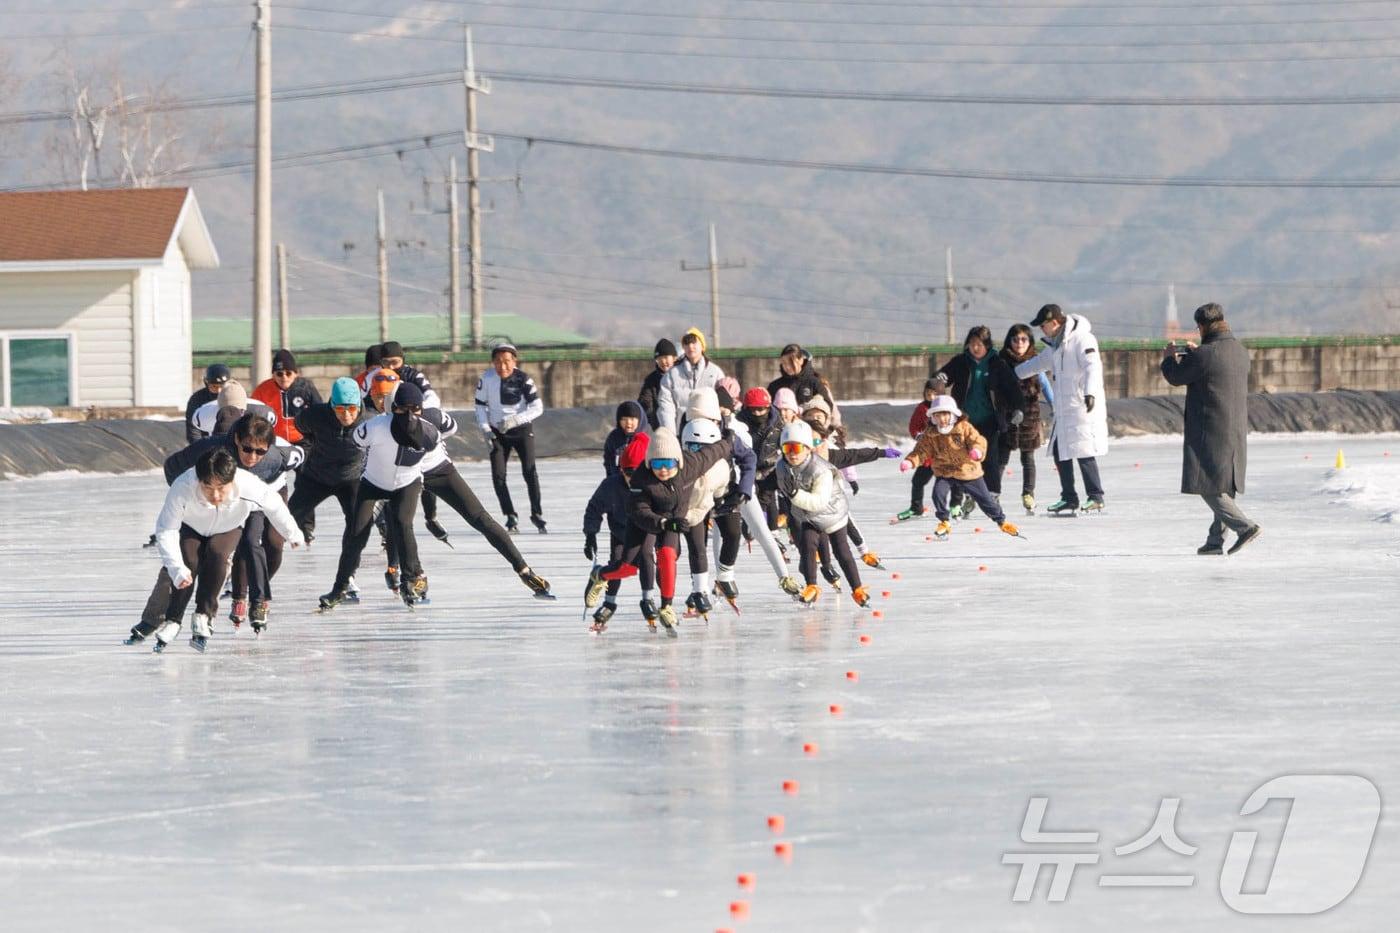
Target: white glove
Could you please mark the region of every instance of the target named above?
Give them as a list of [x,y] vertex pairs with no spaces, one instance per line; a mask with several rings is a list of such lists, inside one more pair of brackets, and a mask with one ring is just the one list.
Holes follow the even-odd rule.
[[514,415],[509,415],[504,418],[503,423],[503,431],[509,431],[518,426],[520,422],[518,416]]
[[178,572],[173,581],[176,589],[182,589],[188,587],[193,581],[193,575],[188,568],[181,567]]

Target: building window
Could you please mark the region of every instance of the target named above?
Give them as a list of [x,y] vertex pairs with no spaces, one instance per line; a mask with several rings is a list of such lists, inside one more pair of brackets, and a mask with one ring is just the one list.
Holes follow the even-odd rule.
[[6,365],[3,373],[8,389],[6,395],[8,407],[42,406],[49,407],[70,405],[70,342],[65,336],[49,337],[11,337],[7,339]]

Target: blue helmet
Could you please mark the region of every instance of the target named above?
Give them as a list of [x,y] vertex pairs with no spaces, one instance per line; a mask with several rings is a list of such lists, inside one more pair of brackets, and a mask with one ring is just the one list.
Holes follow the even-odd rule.
[[354,405],[358,407],[362,404],[362,396],[359,386],[353,378],[347,377],[339,377],[334,382],[331,390],[330,399],[332,406],[338,406]]

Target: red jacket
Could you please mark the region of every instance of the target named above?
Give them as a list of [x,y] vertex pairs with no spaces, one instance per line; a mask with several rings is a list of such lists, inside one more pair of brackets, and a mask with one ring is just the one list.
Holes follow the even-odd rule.
[[291,443],[299,443],[303,436],[296,426],[295,421],[297,415],[322,401],[318,391],[310,380],[299,376],[285,392],[270,378],[259,384],[251,394],[252,398],[268,406],[278,416],[273,433]]
[[917,439],[928,426],[928,420],[927,413],[931,404],[928,400],[918,404],[911,416],[908,428],[911,437]]

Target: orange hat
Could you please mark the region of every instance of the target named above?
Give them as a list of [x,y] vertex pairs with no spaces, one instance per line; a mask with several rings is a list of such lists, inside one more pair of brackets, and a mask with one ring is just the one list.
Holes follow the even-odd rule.
[[370,393],[373,398],[380,399],[392,395],[395,391],[400,381],[397,373],[390,369],[382,368],[375,372],[371,380]]

